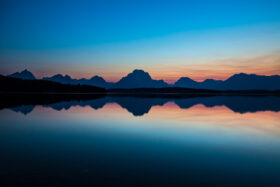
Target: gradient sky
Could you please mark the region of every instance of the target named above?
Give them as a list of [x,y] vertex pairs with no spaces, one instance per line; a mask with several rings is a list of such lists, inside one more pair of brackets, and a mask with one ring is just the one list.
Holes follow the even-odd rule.
[[225,79],[235,73],[243,72],[268,75],[280,74],[280,0],[235,0],[231,1],[217,0],[154,1],[150,0],[112,1],[102,0],[98,1],[66,0],[0,0],[0,74],[7,74],[27,68],[39,78],[52,75],[57,73],[68,74],[76,78],[84,77],[89,78],[96,74],[102,76],[109,81],[116,81],[134,69],[143,69],[149,72],[153,78],[173,82],[183,75],[200,81],[208,78]]

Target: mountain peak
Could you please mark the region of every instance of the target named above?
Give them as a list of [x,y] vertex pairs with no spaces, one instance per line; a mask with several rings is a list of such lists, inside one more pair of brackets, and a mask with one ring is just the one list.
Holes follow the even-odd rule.
[[89,79],[92,80],[104,81],[106,80],[102,79],[104,78],[97,75],[96,75],[91,78]]
[[64,79],[68,79],[68,80],[72,78],[68,75],[64,75],[64,76],[61,74],[57,74],[49,78],[57,78]]
[[57,74],[55,75],[51,76],[53,77],[44,77],[43,80],[45,80],[57,82],[64,84],[76,84],[74,79],[73,79],[68,75],[63,76],[62,74]]
[[139,80],[151,80],[151,78],[148,72],[143,71],[145,70],[135,69],[133,72],[128,74],[127,77]]
[[148,73],[143,70],[139,69],[135,69],[135,71],[134,69],[132,73],[134,74],[137,73],[135,74],[140,73],[138,74]]
[[197,86],[197,82],[188,77],[181,77],[180,79],[175,82],[174,86],[177,87],[184,87],[193,88]]
[[166,87],[168,86],[168,84],[161,80],[153,80],[149,74],[149,73],[139,69],[135,69],[135,70],[124,77],[118,82],[113,86],[116,88],[145,88],[149,87],[153,88]]
[[25,79],[32,80],[36,79],[34,75],[29,71],[26,69],[22,70],[24,71],[14,73],[10,75],[7,75],[14,78]]
[[241,72],[242,73],[235,74],[228,78],[226,81],[234,80],[235,79],[242,79],[247,78],[260,76],[259,77],[261,76],[254,74],[248,74]]
[[104,78],[96,75],[94,76],[88,80],[95,83],[96,84],[105,86],[103,85],[106,84],[106,81],[103,79]]
[[186,81],[195,82],[195,81],[188,77],[181,77],[178,81],[177,79],[177,83],[179,81]]

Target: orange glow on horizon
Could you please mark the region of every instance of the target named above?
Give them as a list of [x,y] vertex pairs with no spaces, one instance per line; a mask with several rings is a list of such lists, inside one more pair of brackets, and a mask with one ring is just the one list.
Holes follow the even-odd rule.
[[141,69],[149,73],[152,78],[158,80],[163,80],[169,83],[174,83],[181,77],[188,77],[196,81],[203,81],[207,79],[226,80],[231,76],[238,73],[242,73],[264,75],[268,76],[273,75],[280,75],[280,54],[274,53],[269,55],[252,58],[243,58],[220,60],[205,62],[185,62],[184,60],[176,62],[169,62],[160,64],[151,62],[150,65],[134,66],[117,66],[95,67],[94,65],[84,66],[77,66],[57,67],[53,70],[50,66],[48,69],[35,68],[29,69],[34,73],[37,78],[52,76],[55,74],[59,74],[68,75],[75,79],[86,78],[90,78],[96,75],[103,77],[106,81],[113,82],[117,82],[123,77],[130,73],[135,69]]
[[[262,75],[270,76],[273,75],[280,75],[280,70],[276,69],[274,69],[269,71],[265,70],[253,71],[255,70],[237,71],[239,70],[234,71],[222,69],[220,70],[211,70],[211,68],[210,67],[208,71],[201,70],[179,71],[173,71],[167,72],[171,69],[161,69],[161,71],[159,71],[151,69],[151,70],[147,68],[149,70],[143,69],[143,70],[149,73],[152,78],[152,79],[159,80],[163,80],[168,83],[174,83],[182,77],[187,77],[199,82],[201,82],[207,79],[224,80],[228,79],[230,77],[235,74],[242,73]],[[117,72],[108,72],[106,71],[102,73],[98,72],[90,71],[88,70],[84,71],[80,71],[84,73],[78,73],[70,71],[66,73],[62,74],[65,75],[69,75],[73,78],[79,79],[83,78],[87,78],[88,79],[96,75],[103,77],[106,81],[111,82],[116,82],[120,80],[120,79],[133,71],[133,69],[129,70],[131,71]],[[49,73],[47,74],[43,73],[39,73],[43,75],[44,76],[35,76],[39,78],[45,77],[52,76],[56,74],[59,74],[59,72],[53,72],[55,73]],[[139,68],[134,68],[137,69],[141,69]]]

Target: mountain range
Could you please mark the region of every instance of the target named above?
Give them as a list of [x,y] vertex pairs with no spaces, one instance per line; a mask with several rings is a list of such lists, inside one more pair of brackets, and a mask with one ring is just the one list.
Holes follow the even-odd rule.
[[[161,80],[156,80],[152,79],[150,75],[146,71],[136,69],[132,72],[115,83],[105,81],[102,77],[98,76],[94,76],[89,79],[81,78],[83,79],[74,79],[67,75],[64,76],[60,74],[55,75],[51,77],[44,77],[43,80],[47,80],[64,84],[81,85],[88,85],[100,87],[109,89],[110,88],[153,88],[174,87],[191,88],[200,89],[223,90],[280,90],[280,76],[278,75],[268,76],[252,74],[247,74],[243,73],[235,74],[224,81],[220,80],[211,79],[207,79],[202,82],[195,81],[187,77],[182,77],[173,84],[169,84]],[[32,80],[37,79],[28,69],[23,71],[14,73],[8,76],[16,78]]]

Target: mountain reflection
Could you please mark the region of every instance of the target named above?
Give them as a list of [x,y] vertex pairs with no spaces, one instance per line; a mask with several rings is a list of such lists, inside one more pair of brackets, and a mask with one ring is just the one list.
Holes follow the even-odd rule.
[[[74,106],[78,106],[82,107],[89,106],[96,110],[103,108],[107,103],[116,103],[126,110],[131,113],[135,116],[141,116],[149,112],[153,106],[162,106],[168,102],[173,102],[182,109],[188,109],[196,105],[201,104],[207,107],[224,106],[237,113],[242,113],[264,111],[272,111],[276,112],[280,111],[280,97],[268,96],[270,97],[255,97],[233,96],[215,96],[213,97],[201,97],[179,98],[153,98],[131,97],[104,97],[88,100],[81,100],[63,101],[46,104],[37,104],[45,107],[49,107],[55,110],[59,111],[63,109],[67,110]],[[19,106],[7,107],[3,108],[8,108],[16,112],[20,112],[26,115],[34,110],[35,105],[26,105],[28,104],[20,105]]]

